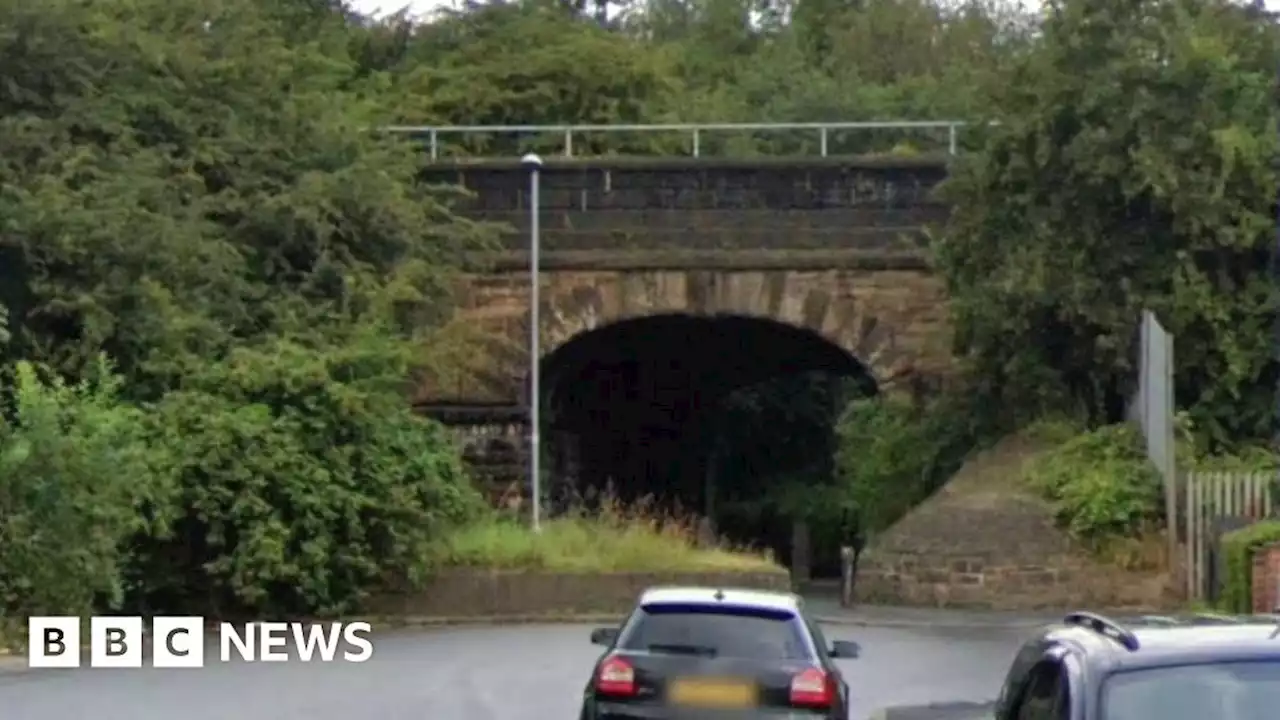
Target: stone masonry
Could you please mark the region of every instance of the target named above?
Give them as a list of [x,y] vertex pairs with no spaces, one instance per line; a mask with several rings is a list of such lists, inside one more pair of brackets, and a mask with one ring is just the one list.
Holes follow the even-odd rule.
[[1022,467],[1042,450],[1041,446],[1013,437],[971,459],[956,476],[887,531],[872,539],[860,564],[856,588],[859,601],[922,606],[1028,610],[1078,608],[1155,610],[1170,603],[1170,576],[1157,570],[1126,570],[1097,561],[1056,525],[1051,508],[1024,484]]
[[[812,330],[862,360],[884,387],[916,374],[936,375],[947,370],[950,342],[944,284],[928,269],[925,228],[946,219],[947,210],[933,192],[947,171],[942,161],[913,159],[876,162],[829,158],[726,160],[615,158],[549,162],[540,174],[542,297],[540,330],[545,354],[576,335],[625,319],[657,314],[741,315],[779,321]],[[420,404],[520,404],[527,367],[529,173],[512,162],[475,161],[433,164],[423,173],[426,181],[463,185],[474,194],[459,209],[474,219],[506,227],[496,261],[468,277],[459,290],[461,318],[488,338],[470,376],[449,387],[427,381],[416,398]]]

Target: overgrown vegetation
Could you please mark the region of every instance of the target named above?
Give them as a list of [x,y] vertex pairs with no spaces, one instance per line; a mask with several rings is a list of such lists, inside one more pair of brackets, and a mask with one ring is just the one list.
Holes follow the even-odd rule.
[[104,362],[96,364],[93,376],[72,386],[58,379],[42,379],[33,365],[20,361],[14,368],[8,419],[0,418],[0,522],[0,598],[5,602],[0,617],[16,619],[54,609],[69,614],[91,615],[99,600],[118,607],[127,591],[123,579],[131,560],[128,550],[131,539],[165,531],[175,489],[163,470],[168,461],[167,448],[149,446],[145,413],[118,403],[119,382]]
[[968,455],[994,437],[970,404],[970,395],[953,390],[922,404],[891,396],[855,400],[847,407],[836,428],[840,441],[837,457],[837,488],[844,501],[839,506],[855,511],[860,532],[870,537],[887,529],[913,507],[937,490],[961,465]]
[[1161,524],[1164,512],[1162,479],[1147,458],[1143,439],[1135,427],[1129,424],[1109,425],[1084,433],[1064,423],[1042,423],[1028,432],[1056,443],[1054,447],[1032,460],[1026,472],[1026,481],[1051,502],[1056,520],[1076,538],[1098,549],[1114,539],[1135,538]]
[[[357,18],[337,3],[302,0],[0,0],[0,616],[129,607],[168,612],[341,612],[389,577],[417,579],[439,562],[568,567],[589,534],[618,552],[584,562],[595,567],[655,557],[694,558],[690,544],[641,521],[564,519],[537,538],[487,515],[442,427],[409,413],[405,385],[427,375],[466,374],[476,336],[451,321],[455,274],[492,247],[493,231],[453,214],[454,191],[416,183],[421,145],[369,129],[392,123],[434,125],[939,119],[974,121],[946,191],[957,212],[934,240],[936,266],[950,287],[963,383],[926,406],[861,400],[842,416],[838,457],[830,434],[789,440],[779,455],[818,457],[769,498],[775,509],[814,514],[853,506],[868,528],[882,528],[937,486],[972,448],[993,435],[1059,413],[1081,418],[1090,433],[1062,446],[1059,461],[1096,464],[1073,479],[1048,466],[1038,476],[1068,525],[1084,536],[1145,519],[1146,482],[1117,423],[1134,388],[1131,345],[1141,308],[1156,310],[1177,338],[1177,395],[1202,454],[1232,451],[1270,437],[1277,370],[1268,329],[1278,307],[1267,273],[1275,182],[1274,29],[1223,0],[1047,3],[1042,19],[998,4],[900,0],[842,5],[808,0],[766,6],[729,0],[664,0],[623,4],[540,1],[476,4],[425,23]],[[939,150],[944,137],[852,131],[832,134],[830,152]],[[799,152],[816,146],[816,136],[703,137],[702,153]],[[625,136],[576,138],[577,152],[686,152],[687,137]],[[557,150],[560,138],[448,138],[446,151]],[[767,402],[746,427],[729,429],[740,449],[777,439]],[[828,424],[841,408],[814,401],[810,419]]]
[[1252,614],[1252,564],[1254,551],[1266,545],[1280,542],[1280,520],[1266,520],[1224,535],[1221,547],[1225,557],[1225,576],[1219,602],[1222,610],[1232,613]]
[[1272,336],[1277,294],[1267,270],[1274,236],[1276,32],[1274,26],[1227,2],[1182,1],[1126,3],[1050,2],[1039,43],[1013,60],[1003,82],[990,88],[989,124],[983,124],[982,152],[960,158],[947,185],[956,210],[948,229],[935,243],[939,267],[949,281],[963,356],[984,383],[988,399],[1029,421],[1058,413],[1083,418],[1091,428],[1122,421],[1136,386],[1134,343],[1142,309],[1154,310],[1175,338],[1176,397],[1206,448],[1215,453],[1274,433],[1274,394],[1277,372]]
[[448,319],[449,279],[463,252],[486,248],[488,232],[449,214],[450,193],[418,184],[412,147],[365,131],[391,112],[393,98],[349,50],[349,27],[326,11],[299,17],[301,3],[131,1],[0,3],[0,298],[8,318],[0,365],[7,369],[0,437],[4,505],[0,613],[8,617],[122,608],[208,613],[338,612],[354,606],[380,579],[426,573],[428,541],[475,516],[480,505],[442,428],[412,415],[404,399],[405,382],[426,368]]
[[544,570],[562,572],[616,572],[779,571],[778,565],[769,555],[700,539],[698,517],[663,511],[651,499],[627,506],[608,496],[594,503],[589,513],[582,506],[544,522],[539,532],[534,532],[524,518],[501,515],[468,526],[444,538],[437,549],[441,564],[514,570]]
[[[1257,449],[1275,434],[1274,388],[1278,376],[1271,330],[1277,311],[1277,291],[1268,273],[1274,241],[1276,119],[1273,77],[1278,55],[1276,26],[1240,6],[1199,0],[1110,4],[1067,1],[1047,3],[1039,37],[982,80],[974,151],[957,159],[944,191],[955,212],[933,240],[936,265],[949,284],[959,357],[976,393],[1006,431],[1054,417],[1074,418],[1077,433],[1036,465],[1031,480],[1049,496],[1063,525],[1090,542],[1138,533],[1159,519],[1159,486],[1131,430],[1121,425],[1137,388],[1135,353],[1140,311],[1153,309],[1175,337],[1175,401],[1184,414],[1184,468],[1273,465],[1275,456]],[[898,493],[904,481],[889,482]]]

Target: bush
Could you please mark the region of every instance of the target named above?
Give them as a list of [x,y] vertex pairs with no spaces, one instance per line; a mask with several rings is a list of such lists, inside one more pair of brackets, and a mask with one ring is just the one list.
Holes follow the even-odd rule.
[[[135,534],[162,530],[171,498],[168,477],[162,472],[163,452],[147,445],[142,412],[117,401],[118,380],[104,361],[98,361],[96,379],[71,386],[56,379],[45,379],[31,363],[19,363],[13,368],[12,385],[5,393],[5,412],[0,417],[0,617],[16,625],[31,615],[89,615],[101,608],[117,609],[125,597],[125,570],[130,559],[129,543]],[[21,637],[20,628],[9,627],[12,637]]]
[[494,512],[446,537],[436,548],[437,562],[442,565],[503,569],[583,572],[778,571],[779,567],[767,554],[720,545],[708,547],[699,542],[696,518],[657,513],[651,503],[641,502],[628,508],[608,497],[591,514],[580,509],[542,523],[541,531],[535,534],[526,521]]
[[1222,546],[1226,565],[1224,583],[1220,602],[1224,611],[1232,613],[1252,613],[1252,556],[1256,549],[1280,541],[1280,521],[1268,520],[1225,534],[1222,541]]
[[966,392],[954,391],[940,395],[927,405],[917,405],[905,399],[884,396],[852,401],[836,426],[840,444],[837,451],[838,497],[826,503],[828,513],[846,507],[855,510],[863,531],[872,534],[886,529],[939,488],[990,435],[982,424],[981,415],[970,407],[970,397]]
[[[1133,537],[1146,528],[1162,522],[1163,492],[1160,475],[1147,459],[1139,431],[1127,424],[1101,427],[1075,436],[1036,458],[1027,468],[1027,481],[1051,502],[1056,520],[1074,536],[1093,545],[1112,538]],[[1043,437],[1063,438],[1063,426],[1041,426],[1031,431]]]
[[922,429],[917,412],[908,403],[886,398],[857,399],[848,406],[837,427],[839,445],[837,453],[837,470],[846,500],[856,511],[865,532],[877,532],[888,527],[926,496]]
[[151,422],[157,439],[176,450],[173,471],[180,485],[182,516],[175,536],[160,538],[138,569],[148,603],[212,614],[325,614],[349,611],[381,583],[417,583],[429,572],[430,547],[450,528],[475,517],[484,505],[465,473],[454,444],[440,424],[414,416],[395,386],[382,387],[383,374],[401,371],[374,347],[362,356],[358,347],[336,351],[281,342],[255,350],[242,350],[192,380],[191,388],[165,397]]

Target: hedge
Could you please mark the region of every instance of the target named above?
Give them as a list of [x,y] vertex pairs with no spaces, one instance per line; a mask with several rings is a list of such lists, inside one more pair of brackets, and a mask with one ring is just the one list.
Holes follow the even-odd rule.
[[1267,520],[1223,535],[1222,546],[1226,564],[1226,568],[1222,598],[1223,609],[1228,612],[1237,613],[1252,613],[1252,562],[1254,551],[1261,547],[1280,541],[1280,520]]

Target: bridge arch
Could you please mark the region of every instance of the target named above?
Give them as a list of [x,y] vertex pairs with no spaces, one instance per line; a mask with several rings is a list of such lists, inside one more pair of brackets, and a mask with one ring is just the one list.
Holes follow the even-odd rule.
[[733,392],[784,376],[805,373],[820,373],[852,380],[864,395],[879,393],[879,385],[869,367],[849,352],[812,330],[771,319],[733,314],[694,315],[685,313],[664,313],[632,317],[580,332],[544,355],[540,363],[543,403],[550,411],[559,429],[576,433],[590,432],[613,424],[618,410],[645,402],[660,418],[650,418],[676,425],[686,423]]
[[[911,273],[907,283],[890,273],[869,284],[867,274],[836,270],[716,270],[659,270],[607,273],[556,272],[543,305],[542,329],[544,364],[563,345],[587,333],[622,323],[672,317],[715,319],[742,324],[748,320],[770,324],[778,338],[798,339],[802,331],[811,343],[820,339],[858,361],[879,388],[889,389],[918,370],[913,355],[898,344],[901,319],[883,315],[903,315],[903,307],[913,300],[911,282],[922,274]],[[900,294],[886,305],[885,295]]]
[[[631,316],[576,333],[543,356],[540,365],[545,442],[554,502],[581,498],[583,493],[608,488],[624,502],[650,498],[666,509],[676,507],[713,520],[714,527],[737,540],[770,545],[782,558],[790,557],[790,521],[771,505],[744,511],[767,495],[780,477],[812,477],[815,483],[833,478],[834,422],[849,395],[874,395],[881,389],[867,364],[817,331],[771,318],[720,312],[699,314],[668,312]],[[740,389],[759,388],[770,382],[787,384],[771,388],[773,398],[785,398],[774,427],[769,419],[773,410],[742,412]],[[788,413],[793,397],[805,401],[806,412]],[[743,445],[743,420],[758,440]],[[769,407],[768,394],[749,396]]]

